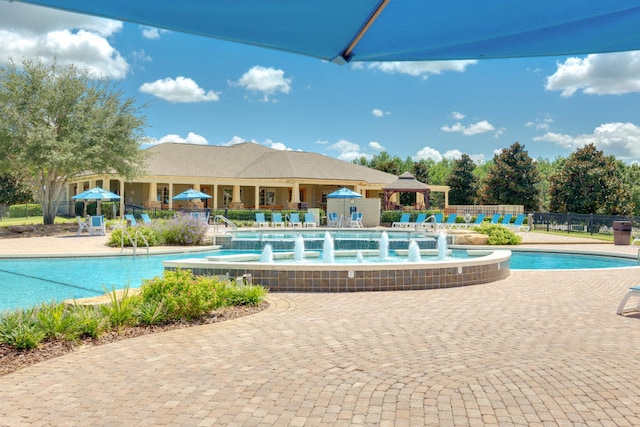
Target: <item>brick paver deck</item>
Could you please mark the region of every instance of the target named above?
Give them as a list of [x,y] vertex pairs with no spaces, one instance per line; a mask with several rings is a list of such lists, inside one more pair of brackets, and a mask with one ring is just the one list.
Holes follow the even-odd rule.
[[[640,425],[640,317],[615,315],[615,309],[628,287],[637,284],[638,268],[629,269],[555,272],[513,271],[507,280],[462,288],[421,291],[338,294],[271,294],[271,308],[258,314],[228,322],[150,335],[72,353],[0,378],[0,425],[232,425],[243,426],[430,425],[434,426],[497,425]],[[600,250],[638,250],[599,245]]]

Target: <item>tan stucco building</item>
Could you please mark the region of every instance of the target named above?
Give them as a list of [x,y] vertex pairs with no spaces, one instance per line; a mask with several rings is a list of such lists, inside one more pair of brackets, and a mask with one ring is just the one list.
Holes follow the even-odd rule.
[[122,177],[105,175],[85,175],[71,182],[68,191],[69,197],[97,185],[121,195],[125,203],[142,206],[148,209],[160,208],[167,209],[189,207],[189,202],[171,200],[174,196],[187,189],[192,188],[211,195],[212,199],[206,199],[197,207],[216,208],[258,208],[277,209],[296,208],[300,206],[326,208],[326,195],[345,185],[367,198],[381,198],[383,187],[397,179],[395,175],[386,173],[319,154],[309,152],[276,150],[254,143],[247,142],[229,146],[220,146],[165,143],[149,148],[144,175],[133,181],[125,181]]

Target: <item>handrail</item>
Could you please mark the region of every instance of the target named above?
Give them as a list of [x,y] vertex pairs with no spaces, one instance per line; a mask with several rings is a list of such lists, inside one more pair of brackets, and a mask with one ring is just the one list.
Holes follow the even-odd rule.
[[237,226],[223,215],[216,215],[213,220],[215,232],[216,231],[217,233],[220,223],[224,223],[227,226],[231,227],[233,231],[237,231]]
[[[145,244],[146,245],[147,253],[147,257],[149,254],[149,244],[146,238],[142,232],[141,229],[137,229],[135,234],[136,240],[136,245],[138,236],[140,236]],[[134,257],[135,255],[135,250],[134,252]]]
[[134,235],[135,241],[131,236],[128,231],[126,225],[122,227],[121,244],[121,253],[124,249],[125,234],[127,238],[128,238],[132,245],[133,249],[133,256],[135,256],[137,250],[138,236],[140,236],[142,240],[145,244],[147,249],[147,257],[149,254],[149,244],[146,238],[139,228],[137,229]]

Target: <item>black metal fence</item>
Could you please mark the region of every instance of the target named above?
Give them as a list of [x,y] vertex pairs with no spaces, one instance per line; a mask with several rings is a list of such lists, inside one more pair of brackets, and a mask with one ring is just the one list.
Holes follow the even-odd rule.
[[613,221],[632,221],[632,227],[640,229],[640,216],[618,216],[612,215],[578,214],[545,213],[532,213],[533,224],[530,224],[531,228],[537,230],[551,231],[578,232],[594,234],[613,234]]

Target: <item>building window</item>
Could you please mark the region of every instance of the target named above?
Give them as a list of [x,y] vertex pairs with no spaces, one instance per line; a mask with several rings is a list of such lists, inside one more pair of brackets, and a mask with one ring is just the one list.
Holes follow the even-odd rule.
[[276,197],[275,189],[260,189],[260,199],[259,204],[262,206],[270,206],[275,205],[275,195]]

